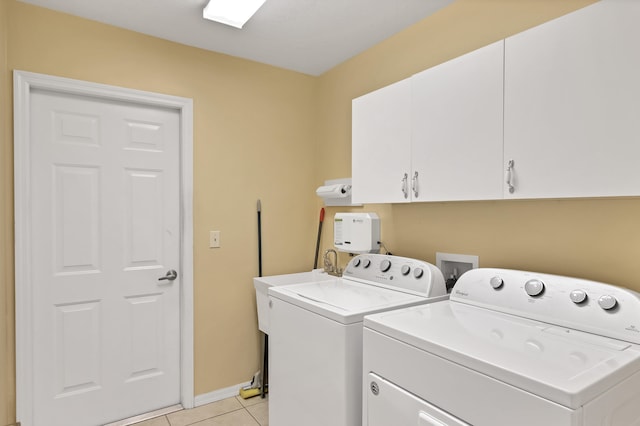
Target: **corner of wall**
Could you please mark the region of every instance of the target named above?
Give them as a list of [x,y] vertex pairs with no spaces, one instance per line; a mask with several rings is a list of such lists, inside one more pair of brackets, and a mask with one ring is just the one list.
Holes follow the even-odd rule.
[[0,373],[0,424],[14,425],[15,419],[15,397],[14,314],[13,293],[14,289],[13,260],[13,186],[12,109],[12,97],[11,72],[8,63],[10,1],[0,1],[0,179],[0,254],[0,308]]

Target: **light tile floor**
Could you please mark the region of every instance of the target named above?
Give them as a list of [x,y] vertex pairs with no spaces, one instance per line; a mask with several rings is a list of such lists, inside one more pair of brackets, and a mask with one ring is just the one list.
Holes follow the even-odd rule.
[[268,397],[264,399],[258,396],[246,400],[236,396],[187,410],[182,410],[138,423],[132,426],[188,426],[192,425],[201,426],[268,426]]

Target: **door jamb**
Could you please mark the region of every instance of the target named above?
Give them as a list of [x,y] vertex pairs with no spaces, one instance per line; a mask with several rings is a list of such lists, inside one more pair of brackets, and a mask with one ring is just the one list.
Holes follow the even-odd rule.
[[29,72],[14,70],[14,177],[15,247],[16,399],[17,420],[26,426],[33,425],[33,397],[34,385],[31,367],[33,360],[33,331],[31,302],[33,293],[30,271],[30,196],[31,192],[30,171],[30,94],[35,88],[52,91],[168,108],[178,110],[180,117],[180,222],[181,230],[180,253],[181,287],[181,339],[180,384],[181,402],[184,408],[194,408],[194,341],[193,318],[193,103],[192,99]]

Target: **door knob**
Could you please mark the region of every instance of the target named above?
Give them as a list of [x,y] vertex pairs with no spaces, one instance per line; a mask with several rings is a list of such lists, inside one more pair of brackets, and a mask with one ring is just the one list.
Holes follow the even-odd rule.
[[169,270],[164,277],[159,278],[158,280],[167,280],[172,281],[176,279],[177,277],[177,272],[174,270]]

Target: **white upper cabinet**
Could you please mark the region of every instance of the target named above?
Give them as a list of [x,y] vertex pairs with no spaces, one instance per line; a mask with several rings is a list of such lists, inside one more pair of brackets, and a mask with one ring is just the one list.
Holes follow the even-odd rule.
[[495,43],[464,55],[415,75],[412,79],[412,180],[416,181],[413,201],[485,200],[503,198],[503,88],[504,40]]
[[502,199],[503,171],[502,163],[503,87],[503,40],[427,70],[408,79],[383,88],[353,100],[352,109],[352,153],[353,203],[391,203],[417,201]]
[[505,46],[505,119],[504,127],[505,161],[514,160],[512,177],[515,190],[511,194],[505,186],[504,198],[548,198],[640,195],[640,1],[622,0],[603,0],[590,6],[507,39]]
[[409,80],[404,80],[352,100],[352,203],[397,203],[410,201],[409,188],[411,128],[411,85]]
[[361,203],[423,201],[483,200],[507,198],[560,198],[640,195],[640,0],[602,0],[587,7],[417,74],[410,78],[353,100],[353,201]]

